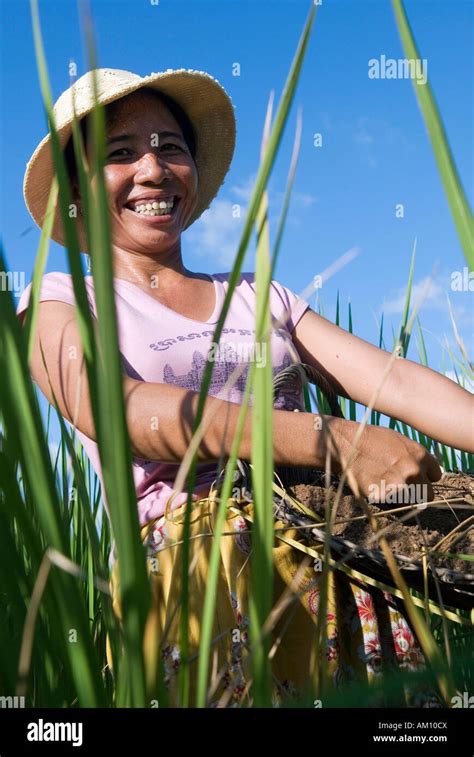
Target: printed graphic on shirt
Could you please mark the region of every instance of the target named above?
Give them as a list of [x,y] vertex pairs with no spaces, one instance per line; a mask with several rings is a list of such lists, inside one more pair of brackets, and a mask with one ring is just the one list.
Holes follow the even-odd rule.
[[[206,355],[196,350],[193,353],[191,369],[186,374],[176,375],[173,368],[169,363],[165,364],[163,372],[163,383],[173,384],[199,393],[206,364]],[[237,366],[244,362],[227,357],[223,360],[216,359],[212,374],[209,394],[216,397],[222,389]],[[301,381],[297,379],[290,379],[285,385],[277,397],[274,404],[275,409],[284,409],[288,410],[301,409]],[[230,391],[224,398],[230,401],[237,401],[244,392],[250,364],[243,369],[243,370]],[[273,377],[292,364],[290,356],[286,353],[281,364],[272,368]],[[234,400],[233,395],[237,391],[238,397]]]
[[[150,349],[157,351],[163,351],[169,349],[169,347],[180,342],[188,341],[203,337],[211,336],[214,334],[214,330],[205,330],[201,332],[191,332],[186,335],[178,335],[174,338],[170,338],[152,343],[149,345]],[[222,331],[223,334],[233,333],[241,335],[252,335],[256,330],[243,329],[225,328]]]
[[[179,335],[151,343],[148,347],[155,351],[164,351],[169,349],[172,345],[204,337],[213,336],[216,331],[207,329],[200,332],[191,332],[186,335]],[[235,334],[241,336],[250,336],[255,333],[255,329],[235,328],[222,328],[222,334]],[[273,329],[273,333],[275,336],[283,339],[288,338],[288,335],[282,327],[277,329]]]

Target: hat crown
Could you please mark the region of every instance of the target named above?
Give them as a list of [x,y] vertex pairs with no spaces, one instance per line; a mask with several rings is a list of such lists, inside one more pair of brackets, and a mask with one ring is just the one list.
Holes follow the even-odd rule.
[[[76,113],[80,115],[84,110],[89,109],[94,96],[93,75],[94,71],[90,70],[83,75],[59,96],[54,106],[54,113],[58,129],[65,121],[71,120],[73,113],[73,93]],[[126,70],[116,69],[100,68],[95,70],[99,100],[106,98],[108,93],[115,92],[119,89],[137,85],[142,81],[142,77]]]

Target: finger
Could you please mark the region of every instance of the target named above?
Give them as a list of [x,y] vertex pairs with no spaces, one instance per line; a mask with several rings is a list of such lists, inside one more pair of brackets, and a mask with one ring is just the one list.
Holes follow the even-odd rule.
[[427,476],[430,481],[439,481],[444,473],[435,457],[428,453],[427,454],[424,461],[425,465],[425,469]]
[[406,503],[421,503],[430,501],[434,499],[434,491],[429,477],[425,469],[425,465],[421,462],[419,472],[406,477],[406,481],[401,490],[405,497],[407,497]]

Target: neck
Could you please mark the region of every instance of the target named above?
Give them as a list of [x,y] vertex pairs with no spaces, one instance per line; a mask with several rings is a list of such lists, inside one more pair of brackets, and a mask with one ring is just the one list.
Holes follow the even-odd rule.
[[147,287],[151,285],[157,288],[169,289],[182,282],[183,278],[188,278],[194,275],[186,269],[182,260],[180,239],[168,250],[154,253],[146,253],[114,247],[113,248],[114,277]]

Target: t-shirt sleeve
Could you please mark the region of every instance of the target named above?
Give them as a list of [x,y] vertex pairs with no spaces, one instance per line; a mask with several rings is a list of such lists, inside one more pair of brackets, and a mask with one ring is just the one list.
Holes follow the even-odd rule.
[[308,302],[301,298],[290,289],[286,287],[276,280],[272,280],[271,284],[272,300],[271,306],[272,314],[278,319],[282,321],[281,327],[286,329],[291,333],[303,315],[310,306]]
[[[76,303],[71,275],[59,272],[52,272],[44,275],[41,282],[39,301],[46,301],[51,300],[64,302],[75,306]],[[32,283],[30,283],[24,290],[21,295],[17,305],[16,312],[18,317],[22,316],[26,311],[28,307],[31,294]],[[93,306],[88,291],[89,306],[93,309]]]

